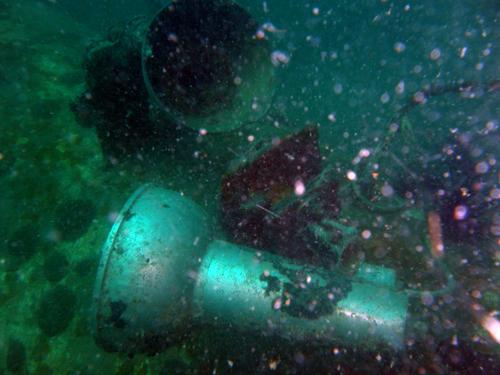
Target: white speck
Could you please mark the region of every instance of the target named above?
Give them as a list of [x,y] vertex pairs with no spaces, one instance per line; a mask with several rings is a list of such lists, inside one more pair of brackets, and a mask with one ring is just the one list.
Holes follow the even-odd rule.
[[202,136],[208,135],[206,134],[208,133],[206,129],[202,128],[200,129],[199,130],[199,134]]
[[435,48],[429,53],[431,54],[429,56],[431,60],[438,60],[441,56],[441,52],[439,48]]
[[381,193],[384,197],[388,198],[394,195],[394,191],[393,187],[386,182],[382,187],[381,189]]
[[342,93],[343,89],[343,88],[342,84],[338,83],[337,82],[334,86],[334,93],[338,95]]
[[363,230],[361,234],[362,236],[362,238],[367,239],[369,239],[371,236],[371,231],[366,229],[367,230]]
[[234,79],[234,84],[236,85],[240,85],[242,82],[242,78],[238,76],[237,75]]
[[256,36],[256,38],[260,40],[265,39],[266,36],[264,30],[260,29],[258,29],[255,36]]
[[405,89],[405,85],[404,81],[399,81],[395,88],[395,92],[400,95],[404,93]]
[[396,42],[394,45],[394,49],[397,53],[401,53],[405,51],[406,47],[404,43],[400,42]]
[[314,7],[312,10],[312,14],[316,16],[320,14],[320,9],[318,7]]
[[271,61],[274,66],[279,66],[288,64],[290,60],[290,56],[285,52],[277,50],[272,52],[271,57]]
[[294,187],[294,191],[297,196],[300,196],[304,194],[306,190],[306,188],[304,184],[301,180],[297,180],[295,183]]
[[454,212],[454,219],[460,221],[460,220],[464,220],[466,217],[468,212],[467,207],[462,205],[459,205],[455,207]]
[[230,368],[231,367],[232,368],[234,364],[234,362],[230,360],[227,360],[227,362]]
[[346,175],[349,180],[351,181],[355,181],[357,178],[357,176],[355,172],[351,170],[349,170]]
[[306,278],[306,283],[308,283],[309,284],[312,280],[311,276],[308,275]]
[[280,309],[282,305],[282,301],[280,297],[279,297],[274,301],[273,306],[273,307],[275,310],[279,310]]
[[370,151],[367,149],[361,149],[358,154],[359,157],[365,158],[370,156]]
[[484,67],[484,63],[480,62],[475,65],[475,69],[479,71],[483,69]]
[[464,58],[467,52],[467,47],[462,47],[460,50],[459,54],[460,58]]
[[335,122],[336,120],[336,116],[335,112],[333,112],[328,115],[328,120],[331,122]]
[[390,95],[386,92],[385,93],[381,95],[380,99],[383,104],[384,104],[388,103],[390,99]]
[[382,359],[382,356],[379,354],[377,354],[376,359],[379,363]]
[[253,142],[255,140],[255,136],[253,135],[249,135],[247,138],[248,142]]

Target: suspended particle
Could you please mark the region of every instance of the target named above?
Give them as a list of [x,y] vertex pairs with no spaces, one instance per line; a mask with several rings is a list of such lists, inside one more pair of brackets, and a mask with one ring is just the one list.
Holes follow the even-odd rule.
[[454,212],[454,219],[458,221],[464,220],[467,216],[468,211],[467,207],[462,205],[459,205],[455,207]]
[[390,99],[390,95],[386,92],[382,94],[380,98],[381,102],[384,104],[388,103]]
[[370,156],[370,151],[367,149],[361,149],[358,154],[359,157],[364,158],[365,158]]
[[336,122],[336,113],[334,112],[330,113],[328,116],[328,120],[331,122]]
[[490,191],[489,195],[491,199],[496,199],[494,200],[500,199],[500,190],[499,188],[495,188]]
[[484,174],[488,172],[489,168],[489,166],[487,162],[482,161],[477,164],[476,164],[475,168],[475,172],[479,174]]
[[382,187],[382,189],[380,189],[380,192],[384,197],[389,198],[393,196],[394,194],[394,188],[386,182]]
[[395,88],[395,92],[399,95],[403,94],[405,90],[405,85],[404,81],[399,81]]
[[462,47],[459,52],[459,54],[460,58],[464,58],[467,52],[467,47]]
[[406,47],[406,45],[404,43],[400,42],[396,42],[394,45],[394,49],[397,53],[401,53],[405,51]]
[[351,181],[355,181],[357,178],[357,176],[355,172],[351,170],[349,170],[346,175],[349,180]]
[[434,298],[430,292],[424,291],[421,295],[421,301],[425,306],[429,306],[428,307],[432,305],[434,301]]
[[288,64],[290,60],[290,56],[285,52],[277,50],[272,52],[271,57],[271,61],[274,66],[280,66]]
[[304,194],[306,190],[306,188],[304,184],[301,180],[297,180],[295,183],[294,187],[294,191],[297,196],[300,196]]
[[429,58],[430,56],[430,59],[435,61],[439,59],[441,56],[441,50],[438,48],[434,48],[430,53]]
[[276,311],[277,310],[281,309],[282,303],[281,297],[278,297],[273,303],[273,307]]
[[369,239],[371,236],[371,231],[367,229],[366,229],[364,230],[363,230],[361,234],[362,238],[367,239]]

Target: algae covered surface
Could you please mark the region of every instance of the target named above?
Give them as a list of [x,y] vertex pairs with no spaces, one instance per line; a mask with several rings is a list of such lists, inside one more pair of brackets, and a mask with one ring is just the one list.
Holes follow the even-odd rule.
[[[499,277],[500,255],[499,171],[500,71],[500,7],[493,1],[258,1],[236,1],[256,19],[255,38],[263,38],[270,44],[269,60],[274,67],[273,102],[265,116],[236,130],[218,133],[188,129],[165,118],[146,103],[147,119],[162,129],[151,133],[118,129],[119,138],[107,141],[101,118],[77,101],[88,94],[89,51],[98,46],[111,45],[133,26],[145,24],[167,1],[106,1],[0,0],[0,327],[0,374],[59,374],[372,373],[495,373],[499,368],[500,322]],[[245,211],[285,216],[289,221],[264,221],[281,235],[296,224],[294,216],[280,206],[308,192],[329,180],[327,199],[333,213],[319,212],[332,221],[310,231],[308,252],[336,243],[346,269],[366,262],[395,269],[399,286],[415,297],[408,313],[426,322],[407,321],[409,333],[401,350],[379,347],[351,347],[339,342],[287,342],[260,332],[219,331],[209,326],[197,327],[166,351],[151,355],[106,352],[95,343],[90,326],[93,288],[102,245],[124,202],[136,188],[147,182],[180,192],[194,200],[221,224],[215,237],[251,246],[224,226],[220,203],[224,178],[291,136],[313,126],[319,147],[314,151],[322,172],[310,185],[306,179],[294,179],[292,186],[262,185],[245,189]],[[299,317],[322,315],[307,302],[331,299],[311,288],[304,306],[282,305]],[[105,64],[102,79],[115,89],[101,94],[112,102],[115,94],[133,86],[127,79],[114,85]],[[120,114],[137,113],[133,97],[119,104]],[[442,289],[447,283],[446,272],[452,273],[455,289],[438,294],[419,292]],[[283,305],[290,294],[301,292],[299,281],[282,296]],[[267,165],[272,174],[286,173],[279,165]],[[339,234],[349,227],[349,242]],[[343,298],[350,287],[332,296]],[[115,153],[122,145],[132,152]],[[290,239],[279,237],[284,249]],[[293,258],[300,258],[302,249],[296,249]],[[318,254],[315,263],[329,257]]]

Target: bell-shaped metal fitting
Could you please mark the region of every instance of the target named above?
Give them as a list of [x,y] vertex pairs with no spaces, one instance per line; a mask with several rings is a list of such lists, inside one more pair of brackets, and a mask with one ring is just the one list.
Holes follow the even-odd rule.
[[229,0],[181,0],[172,2],[161,9],[154,17],[150,23],[145,37],[142,54],[142,64],[144,80],[150,96],[158,107],[172,119],[194,129],[204,129],[210,132],[228,131],[237,128],[248,122],[256,121],[265,114],[270,107],[274,91],[274,66],[271,60],[271,53],[268,41],[264,38],[257,38],[258,24],[246,10]]

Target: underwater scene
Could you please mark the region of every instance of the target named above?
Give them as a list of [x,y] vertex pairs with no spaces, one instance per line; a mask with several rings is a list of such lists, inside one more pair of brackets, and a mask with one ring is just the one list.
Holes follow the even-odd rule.
[[0,374],[67,375],[130,374],[500,374],[500,3],[492,0],[314,0],[80,0],[2,0],[0,12]]

